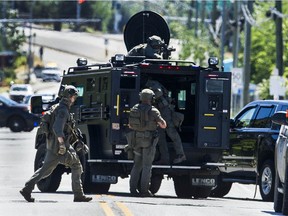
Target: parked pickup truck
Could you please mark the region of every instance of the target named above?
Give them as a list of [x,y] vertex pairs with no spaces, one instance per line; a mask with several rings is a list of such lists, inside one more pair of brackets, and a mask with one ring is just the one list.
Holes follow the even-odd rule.
[[273,201],[274,193],[275,174],[274,153],[275,145],[280,129],[280,125],[271,122],[271,118],[273,114],[279,111],[286,111],[288,108],[288,101],[260,100],[258,101],[254,101],[246,105],[230,122],[230,145],[229,150],[225,150],[221,161],[229,165],[221,169],[221,174],[218,180],[218,184],[209,196],[216,197],[222,197],[228,194],[234,182],[246,184],[255,184],[259,185],[261,196],[264,201]]
[[276,142],[275,149],[275,176],[274,199],[274,208],[275,212],[282,212],[284,216],[285,215],[288,215],[288,178],[287,165],[288,159],[287,155],[288,137],[288,123],[287,118],[288,116],[286,112],[282,111],[275,113],[272,117],[273,124],[274,123],[282,125],[279,134],[279,136]]

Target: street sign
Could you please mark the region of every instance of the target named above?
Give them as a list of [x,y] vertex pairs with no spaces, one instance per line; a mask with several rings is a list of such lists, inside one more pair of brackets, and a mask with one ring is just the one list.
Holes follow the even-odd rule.
[[282,76],[275,75],[271,75],[273,76],[270,76],[270,83],[269,87],[270,95],[273,95],[277,97],[278,96],[285,96],[286,89],[285,80]]

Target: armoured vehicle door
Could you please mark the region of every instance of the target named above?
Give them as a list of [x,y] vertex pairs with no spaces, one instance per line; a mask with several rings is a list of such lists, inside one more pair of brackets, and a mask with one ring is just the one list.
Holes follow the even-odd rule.
[[128,119],[130,110],[135,104],[139,102],[139,88],[140,90],[139,81],[140,77],[139,76],[139,72],[130,69],[124,68],[116,68],[112,70],[111,79],[111,100],[112,104],[111,113],[111,127],[112,127],[110,139],[110,144],[126,144],[127,142],[125,136],[125,132],[128,128]]
[[229,134],[226,132],[229,131],[230,121],[230,105],[231,77],[230,73],[221,72],[201,71],[199,79],[198,90],[199,94],[197,96],[198,106],[198,114],[196,118],[198,123],[196,130],[198,130],[197,144],[199,148],[215,148],[224,149],[229,147]]

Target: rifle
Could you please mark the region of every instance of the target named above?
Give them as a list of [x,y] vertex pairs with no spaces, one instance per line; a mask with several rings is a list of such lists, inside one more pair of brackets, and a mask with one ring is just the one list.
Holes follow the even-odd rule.
[[172,47],[170,47],[166,44],[163,44],[162,48],[161,46],[161,51],[163,54],[162,53],[163,59],[169,59],[169,56],[170,58],[172,52],[175,51],[176,51],[176,49]]
[[77,153],[81,151],[84,151],[85,154],[88,154],[89,150],[89,148],[84,142],[84,138],[80,129],[79,128],[75,129],[71,128],[70,124],[69,126],[71,129],[73,135],[75,139],[75,141],[71,144],[73,148],[74,148]]

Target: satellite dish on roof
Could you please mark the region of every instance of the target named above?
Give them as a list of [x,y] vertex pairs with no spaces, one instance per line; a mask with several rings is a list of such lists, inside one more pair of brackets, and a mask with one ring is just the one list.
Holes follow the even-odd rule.
[[153,35],[156,35],[160,37],[164,40],[165,44],[169,45],[170,37],[170,31],[167,23],[162,16],[154,12],[150,11],[142,11],[132,16],[127,23],[124,30],[124,40],[126,47],[127,51],[131,50],[133,47],[139,44],[146,43],[148,38]]

